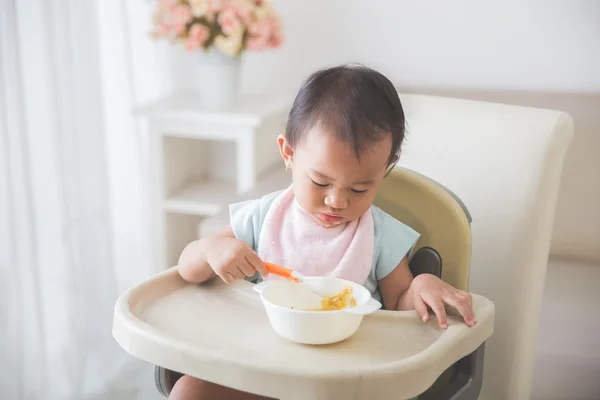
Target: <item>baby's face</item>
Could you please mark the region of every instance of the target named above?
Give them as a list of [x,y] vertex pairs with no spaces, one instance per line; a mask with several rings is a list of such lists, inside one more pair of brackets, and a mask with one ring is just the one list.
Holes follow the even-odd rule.
[[280,145],[282,149],[282,154],[286,159],[286,147],[292,158],[293,185],[296,198],[301,207],[307,212],[320,224],[327,227],[335,226],[360,218],[372,205],[376,192],[384,177],[391,148],[391,138],[387,137],[381,141],[375,142],[358,159],[350,145],[325,131],[317,125],[292,150],[280,136]]

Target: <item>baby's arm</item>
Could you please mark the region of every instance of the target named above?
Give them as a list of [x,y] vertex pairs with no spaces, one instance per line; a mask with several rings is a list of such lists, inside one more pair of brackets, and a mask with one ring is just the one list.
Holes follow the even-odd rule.
[[215,234],[192,242],[187,245],[182,252],[179,258],[178,266],[180,275],[187,281],[194,283],[201,283],[217,277],[215,272],[211,267],[207,260],[207,251],[211,248],[211,244],[220,238],[235,238],[231,226],[227,226],[224,230]]
[[201,283],[218,276],[227,283],[232,283],[236,280],[254,276],[257,271],[266,277],[267,272],[263,262],[246,242],[237,239],[231,227],[229,226],[222,231],[216,234],[190,243],[181,254],[179,262],[179,272],[183,279],[193,283]]
[[390,310],[415,310],[420,318],[425,322],[429,320],[428,306],[436,314],[440,327],[444,329],[447,327],[447,321],[445,308],[446,304],[456,309],[461,315],[468,326],[474,325],[476,321],[472,308],[472,299],[470,293],[457,289],[431,274],[421,274],[414,278],[409,268],[408,261],[405,256],[398,266],[384,278],[379,281],[379,286],[383,301],[384,308]]
[[415,308],[412,303],[412,299],[408,294],[413,278],[412,274],[409,268],[407,257],[404,257],[398,266],[384,278],[379,281],[379,287],[383,302],[384,309],[389,310],[411,310]]

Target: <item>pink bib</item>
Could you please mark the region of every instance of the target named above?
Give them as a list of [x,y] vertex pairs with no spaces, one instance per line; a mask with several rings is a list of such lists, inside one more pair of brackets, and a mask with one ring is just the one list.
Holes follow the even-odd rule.
[[290,187],[277,196],[266,213],[260,233],[257,253],[263,260],[293,269],[306,276],[328,276],[341,278],[363,285],[366,281],[372,269],[374,246],[374,224],[371,208],[359,219],[336,227],[326,228],[320,225],[308,214],[303,210],[295,200],[293,187]]

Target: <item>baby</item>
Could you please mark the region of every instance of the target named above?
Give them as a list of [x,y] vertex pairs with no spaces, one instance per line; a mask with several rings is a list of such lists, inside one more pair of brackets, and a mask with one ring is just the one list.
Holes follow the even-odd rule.
[[[445,306],[455,307],[469,327],[476,323],[470,294],[455,288],[433,275],[423,274],[413,277],[409,269],[407,255],[419,237],[418,233],[373,205],[376,192],[386,175],[398,161],[405,132],[405,117],[397,92],[391,82],[380,73],[362,66],[340,66],[318,71],[310,76],[302,86],[291,109],[285,133],[278,136],[277,141],[286,170],[291,170],[293,184],[287,189],[269,194],[259,199],[235,204],[230,207],[230,224],[220,233],[190,243],[180,255],[179,272],[186,281],[198,283],[218,277],[229,284],[241,278],[257,282],[268,276],[263,260],[288,267],[308,276],[332,276],[350,280],[368,288],[387,310],[414,310],[425,323],[429,319],[428,308],[433,310],[442,329],[447,327]],[[185,375],[178,380],[171,394],[172,399],[263,398],[210,383]]]

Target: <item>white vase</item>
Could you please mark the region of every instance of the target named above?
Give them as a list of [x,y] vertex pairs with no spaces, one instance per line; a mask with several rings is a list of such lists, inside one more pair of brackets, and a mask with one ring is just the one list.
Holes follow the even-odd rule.
[[209,109],[226,109],[232,107],[236,102],[239,90],[241,57],[231,57],[220,52],[212,48],[208,52],[200,51],[200,56],[199,69],[197,70],[201,105]]

